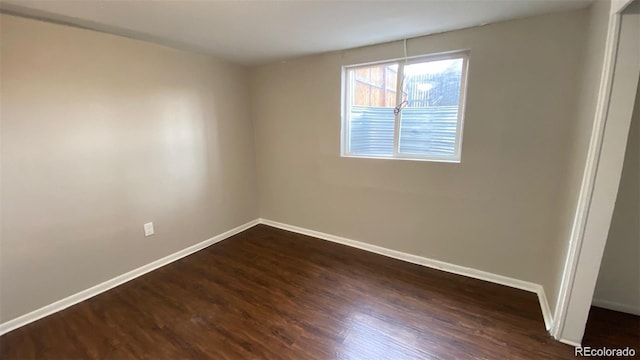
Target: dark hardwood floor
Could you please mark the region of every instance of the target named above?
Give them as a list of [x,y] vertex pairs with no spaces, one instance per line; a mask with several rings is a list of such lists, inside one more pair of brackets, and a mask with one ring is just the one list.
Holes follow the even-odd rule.
[[588,320],[586,326],[585,334],[583,338],[583,345],[595,348],[605,347],[610,348],[620,348],[631,347],[636,350],[636,358],[640,358],[640,326],[640,316],[623,313],[596,307],[591,307]]
[[0,338],[1,359],[125,359],[134,358],[157,359],[209,358],[220,359],[573,359],[573,348],[554,341],[546,332],[536,295],[531,293],[426,268],[325,241],[259,225],[229,239],[65,310],[6,334]]

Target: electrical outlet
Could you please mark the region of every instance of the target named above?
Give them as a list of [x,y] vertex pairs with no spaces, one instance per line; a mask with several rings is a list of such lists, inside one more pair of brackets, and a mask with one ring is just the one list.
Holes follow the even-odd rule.
[[154,229],[153,222],[149,222],[149,223],[144,224],[144,232],[145,236],[150,236],[154,234]]

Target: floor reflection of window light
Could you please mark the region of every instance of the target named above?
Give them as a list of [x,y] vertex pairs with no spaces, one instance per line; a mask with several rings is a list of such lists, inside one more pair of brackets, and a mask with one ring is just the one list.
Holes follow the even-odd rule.
[[[346,334],[343,344],[343,352],[350,356],[357,355],[364,358],[370,358],[374,359],[383,358],[388,358],[393,355],[411,356],[419,354],[413,351],[409,350],[412,346],[418,346],[425,339],[422,339],[412,331],[402,326],[394,326],[394,324],[369,314],[358,311],[354,311],[349,316],[347,323]],[[410,351],[410,355],[405,352]]]

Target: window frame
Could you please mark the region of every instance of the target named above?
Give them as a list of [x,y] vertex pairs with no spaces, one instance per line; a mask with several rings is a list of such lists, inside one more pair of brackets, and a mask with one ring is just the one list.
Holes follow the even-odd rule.
[[[342,81],[341,144],[341,157],[379,159],[421,161],[461,163],[463,132],[467,93],[467,85],[470,50],[458,50],[449,52],[414,56],[410,57],[356,64],[342,66]],[[354,154],[350,152],[350,117],[352,100],[355,89],[355,76],[351,76],[351,71],[360,68],[376,65],[385,65],[398,64],[396,91],[396,105],[402,101],[402,80],[405,66],[414,64],[449,59],[463,59],[461,78],[455,142],[453,155],[444,156],[440,155],[426,155],[401,153],[399,149],[402,115],[402,110],[394,116],[394,135],[393,154],[389,156],[378,156]]]

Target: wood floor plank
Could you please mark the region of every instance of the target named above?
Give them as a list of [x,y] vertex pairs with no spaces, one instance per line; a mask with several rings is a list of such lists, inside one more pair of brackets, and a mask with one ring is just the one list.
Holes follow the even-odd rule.
[[[550,338],[545,329],[536,294],[426,268],[349,247],[261,225],[259,225],[224,241],[46,318],[0,336],[0,357],[4,359],[300,359],[573,359],[573,349]],[[618,341],[633,341],[626,337]],[[626,335],[634,336],[633,330]]]

